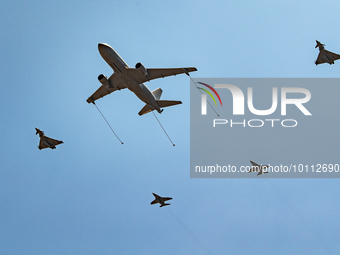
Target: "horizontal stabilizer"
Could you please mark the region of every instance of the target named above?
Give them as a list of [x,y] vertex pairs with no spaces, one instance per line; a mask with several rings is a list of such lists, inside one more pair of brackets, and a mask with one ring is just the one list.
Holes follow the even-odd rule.
[[141,109],[141,110],[138,114],[141,116],[154,110],[152,107],[147,104]]
[[[163,108],[179,104],[183,104],[182,103],[181,101],[167,100],[156,100],[156,101],[160,108]],[[146,104],[141,110],[138,114],[140,115],[140,116],[153,111],[155,109],[150,106],[151,105]]]
[[163,108],[179,104],[183,104],[182,103],[181,101],[167,100],[156,100],[156,101],[160,108]]
[[165,206],[170,205],[169,203],[165,203],[160,206],[161,207]]

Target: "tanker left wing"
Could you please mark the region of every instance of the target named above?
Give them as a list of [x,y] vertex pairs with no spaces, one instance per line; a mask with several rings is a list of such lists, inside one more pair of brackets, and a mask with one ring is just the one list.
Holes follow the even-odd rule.
[[142,64],[138,63],[137,63],[135,68],[130,68],[126,69],[129,75],[133,77],[136,82],[140,84],[148,81],[160,78],[164,78],[170,76],[174,76],[180,74],[186,73],[187,74],[190,72],[196,71],[198,70],[194,67],[180,68],[147,68],[146,70]]

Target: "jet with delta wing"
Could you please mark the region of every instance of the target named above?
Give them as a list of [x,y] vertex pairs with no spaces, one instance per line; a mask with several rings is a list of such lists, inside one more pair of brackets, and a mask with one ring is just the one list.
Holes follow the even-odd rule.
[[317,46],[316,44],[315,48],[319,47],[319,54],[316,61],[315,62],[316,65],[324,63],[334,64],[334,61],[338,59],[340,59],[340,55],[326,50],[325,49],[324,47],[325,45],[316,40]]
[[134,68],[130,68],[118,54],[110,45],[103,43],[98,43],[98,50],[103,58],[113,70],[115,72],[108,78],[102,74],[98,75],[98,79],[102,85],[87,100],[88,103],[95,103],[95,101],[115,91],[127,88],[131,91],[142,101],[146,104],[140,111],[139,116],[150,112],[156,110],[160,113],[164,110],[162,108],[183,103],[181,101],[167,100],[159,100],[163,91],[159,88],[151,92],[144,83],[151,80],[184,73],[189,75],[189,72],[197,71],[196,67],[178,68],[145,68],[141,63],[137,63]]
[[170,205],[170,203],[166,203],[164,202],[170,200],[173,198],[167,197],[162,197],[154,193],[151,194],[153,194],[155,198],[150,204],[152,205],[158,203],[162,204],[159,206],[161,207],[165,206]]
[[46,136],[44,133],[44,132],[37,128],[35,128],[36,130],[36,136],[38,133],[40,138],[39,147],[38,145],[39,150],[46,148],[56,149],[56,145],[62,144],[64,142],[62,141],[57,140]]
[[248,172],[248,173],[253,172],[258,172],[257,176],[258,175],[264,174],[269,172],[263,172],[264,169],[269,168],[269,165],[260,165],[250,160],[250,161],[252,165],[251,169]]

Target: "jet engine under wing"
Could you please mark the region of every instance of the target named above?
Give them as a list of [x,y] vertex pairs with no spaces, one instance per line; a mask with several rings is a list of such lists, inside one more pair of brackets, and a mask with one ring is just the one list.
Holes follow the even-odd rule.
[[136,81],[136,82],[140,84],[154,79],[161,78],[162,78],[175,75],[180,74],[192,72],[198,70],[194,67],[189,67],[185,68],[150,68],[146,69],[146,75],[143,75],[141,72],[134,68],[130,68],[126,69],[129,75],[133,77]]
[[95,103],[93,102],[117,90],[123,89],[127,87],[119,80],[118,75],[112,74],[110,78],[108,79],[110,86],[111,87],[105,87],[107,86],[103,85],[97,89],[97,91],[92,94],[87,100],[88,103]]

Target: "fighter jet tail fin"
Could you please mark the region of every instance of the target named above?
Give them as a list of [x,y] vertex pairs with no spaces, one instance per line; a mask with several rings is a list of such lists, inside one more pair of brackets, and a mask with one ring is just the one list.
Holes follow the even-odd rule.
[[317,43],[315,47],[315,48],[319,47],[320,50],[324,49],[324,47],[325,45],[316,40],[316,44]]
[[39,134],[39,136],[45,135],[44,134],[44,132],[37,128],[35,128],[36,130],[36,135]]

